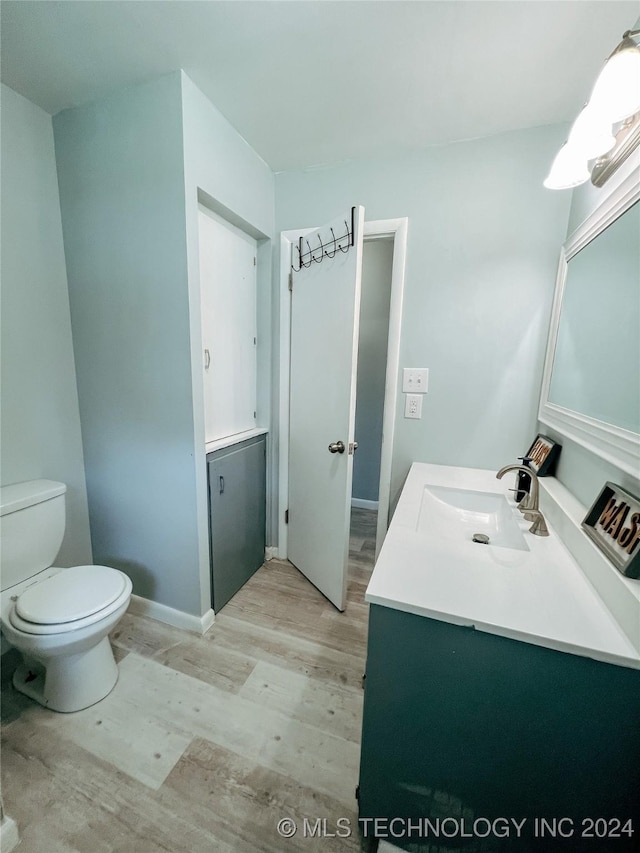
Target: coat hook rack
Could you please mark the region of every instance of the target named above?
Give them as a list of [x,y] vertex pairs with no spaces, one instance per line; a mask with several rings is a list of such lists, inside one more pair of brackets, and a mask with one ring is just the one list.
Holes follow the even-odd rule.
[[[354,244],[355,216],[355,207],[351,208],[351,224],[344,219],[345,233],[336,238],[333,227],[330,228],[331,238],[324,242],[322,236],[318,234],[319,245],[313,248],[307,239],[301,236],[295,249],[297,256],[298,266],[296,267],[295,262],[290,265],[293,272],[298,272],[303,268],[308,268],[314,263],[320,263],[326,258],[334,258],[338,251],[347,253]],[[303,249],[303,241],[307,247]]]

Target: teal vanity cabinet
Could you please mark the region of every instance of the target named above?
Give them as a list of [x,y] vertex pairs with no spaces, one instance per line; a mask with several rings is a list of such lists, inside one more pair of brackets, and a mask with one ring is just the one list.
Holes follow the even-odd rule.
[[260,435],[207,454],[209,502],[210,554],[212,585],[212,605],[214,612],[218,612],[246,582],[264,562],[265,546],[266,493],[265,470],[266,436]]
[[[453,818],[444,825],[446,837],[423,839],[419,848],[417,836],[401,838],[399,821],[386,836],[391,843],[413,850],[516,851],[626,851],[640,848],[640,671],[539,646],[371,603],[365,690],[358,811],[372,835],[374,818],[433,819]],[[525,820],[518,838],[513,824],[508,838],[492,833],[485,839],[472,835],[475,818]],[[477,826],[480,836],[488,825],[481,821]],[[383,836],[390,824],[381,822]]]

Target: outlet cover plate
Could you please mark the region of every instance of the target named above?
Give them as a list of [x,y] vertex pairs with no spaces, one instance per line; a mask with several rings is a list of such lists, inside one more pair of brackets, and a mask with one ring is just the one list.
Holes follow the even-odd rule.
[[416,419],[420,419],[422,414],[422,400],[423,398],[421,394],[407,394],[405,400],[405,409],[404,414],[405,418]]

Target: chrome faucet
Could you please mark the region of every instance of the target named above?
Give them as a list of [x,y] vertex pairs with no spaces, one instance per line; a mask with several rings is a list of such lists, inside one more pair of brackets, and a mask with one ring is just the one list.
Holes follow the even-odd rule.
[[526,520],[533,522],[528,531],[539,536],[548,536],[549,534],[545,520],[539,508],[539,484],[537,474],[530,468],[520,465],[506,465],[498,471],[496,475],[496,479],[501,479],[505,473],[512,471],[520,471],[529,475],[531,479],[531,486],[529,495],[524,498],[518,506]]

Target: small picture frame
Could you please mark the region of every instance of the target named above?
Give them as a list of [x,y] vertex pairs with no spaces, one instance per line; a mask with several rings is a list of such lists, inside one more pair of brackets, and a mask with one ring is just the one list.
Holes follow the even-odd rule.
[[556,463],[562,446],[543,434],[538,434],[525,456],[530,459],[529,466],[539,477],[549,476],[554,473]]
[[640,578],[640,500],[617,485],[607,481],[582,523],[583,528],[587,534],[620,572],[627,577],[634,579]]

